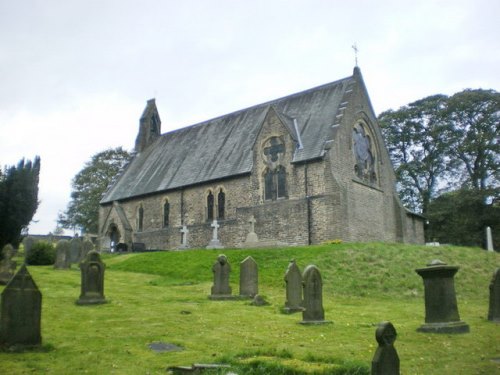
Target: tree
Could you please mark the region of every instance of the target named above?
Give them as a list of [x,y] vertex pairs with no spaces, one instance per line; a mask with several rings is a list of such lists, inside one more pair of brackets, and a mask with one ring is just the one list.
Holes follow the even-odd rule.
[[449,98],[445,112],[445,116],[453,128],[452,134],[453,138],[450,146],[450,157],[456,158],[462,162],[460,170],[461,179],[466,185],[474,189],[484,190],[499,185],[500,143],[500,93],[493,90],[472,90],[468,89],[458,93]]
[[378,117],[392,162],[394,166],[401,198],[404,204],[411,209],[425,214],[430,201],[436,194],[439,183],[449,169],[451,162],[446,152],[449,142],[450,125],[443,119],[442,111],[446,106],[447,97],[443,95],[434,95],[409,104],[396,111],[390,110],[384,112]]
[[99,202],[110,184],[130,160],[131,156],[128,152],[120,147],[113,149],[108,149],[92,156],[90,161],[85,164],[83,169],[72,179],[72,188],[71,199],[65,212],[59,215],[58,221],[58,225],[64,228],[69,229],[79,228],[83,231],[89,233],[98,233],[98,222]]
[[0,173],[0,248],[9,243],[16,247],[20,244],[22,231],[26,230],[34,215],[38,207],[38,190],[40,167],[40,159],[37,155],[33,162],[22,159],[17,166],[6,167],[3,173]]

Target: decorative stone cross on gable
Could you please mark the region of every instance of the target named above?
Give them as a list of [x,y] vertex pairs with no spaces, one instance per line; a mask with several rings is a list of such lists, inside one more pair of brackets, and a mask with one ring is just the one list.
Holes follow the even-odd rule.
[[278,154],[282,153],[284,152],[284,148],[283,144],[279,143],[277,137],[274,137],[270,139],[271,146],[264,148],[264,154],[271,160],[269,161],[276,162],[278,159]]

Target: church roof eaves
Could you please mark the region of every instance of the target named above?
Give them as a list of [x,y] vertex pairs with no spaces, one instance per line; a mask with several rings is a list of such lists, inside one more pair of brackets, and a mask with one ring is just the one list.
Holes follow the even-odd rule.
[[[296,119],[304,149],[296,149],[293,162],[299,163],[320,158],[324,155],[324,143],[331,137],[330,128],[347,85],[354,78],[350,76],[333,82],[240,110],[180,129],[164,133],[142,152],[137,154],[117,181],[107,192],[101,201],[102,204],[184,187],[226,178],[251,172],[253,167],[253,147],[268,109],[272,106],[282,119]],[[285,125],[296,138],[294,127],[285,120]]]

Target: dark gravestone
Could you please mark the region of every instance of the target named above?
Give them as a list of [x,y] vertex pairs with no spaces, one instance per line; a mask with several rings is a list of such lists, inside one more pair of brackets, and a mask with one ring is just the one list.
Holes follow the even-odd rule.
[[231,294],[232,290],[229,284],[229,277],[231,270],[231,268],[226,256],[222,254],[218,256],[218,257],[212,268],[214,276],[214,283],[211,289],[211,295],[208,297],[211,299],[227,299],[232,298]]
[[82,242],[80,238],[76,236],[70,240],[70,262],[72,263],[76,263],[80,262],[81,256],[82,246]]
[[373,375],[400,375],[400,361],[394,345],[397,335],[395,328],[390,322],[383,322],[379,324],[375,334],[376,339],[378,343],[378,347],[373,358],[371,373]]
[[330,323],[332,322],[324,320],[324,312],[322,300],[322,278],[319,269],[314,265],[308,265],[305,270],[302,278],[303,288],[303,320],[300,324],[321,324]]
[[[128,250],[128,245],[125,243],[118,243],[116,246],[116,251],[119,252],[127,252]],[[142,245],[140,251],[145,251],[145,244],[139,244]]]
[[146,251],[146,247],[144,243],[142,243],[134,242],[132,245],[132,251],[135,252],[142,252]]
[[489,287],[490,292],[489,301],[489,305],[488,320],[495,322],[500,323],[500,268],[497,268],[494,273]]
[[56,245],[56,259],[54,264],[54,268],[57,269],[70,269],[71,265],[70,258],[70,242],[67,240],[59,240]]
[[454,276],[460,267],[450,266],[443,262],[438,260],[434,260],[425,268],[417,269],[416,272],[423,278],[425,298],[425,323],[417,330],[421,332],[442,333],[465,333],[469,332],[469,326],[464,322],[460,321],[457,304],[454,285]]
[[240,264],[240,296],[245,297],[249,297],[251,298],[258,294],[258,266],[254,259],[250,256],[243,260]]
[[0,346],[4,346],[8,347],[14,345],[29,346],[41,345],[41,308],[42,296],[24,263],[7,285],[1,295],[0,330]]
[[286,295],[285,306],[283,310],[286,313],[291,313],[301,311],[303,311],[302,302],[302,275],[299,268],[293,259],[289,264],[284,278],[286,285]]
[[99,253],[95,251],[90,251],[84,261],[80,262],[81,276],[81,294],[76,303],[80,305],[97,304],[101,304],[107,302],[104,296],[104,278],[105,264],[101,261]]
[[16,266],[16,262],[12,260],[14,254],[14,250],[12,245],[8,244],[3,247],[2,252],[2,257],[0,257],[0,285],[6,285],[13,277]]

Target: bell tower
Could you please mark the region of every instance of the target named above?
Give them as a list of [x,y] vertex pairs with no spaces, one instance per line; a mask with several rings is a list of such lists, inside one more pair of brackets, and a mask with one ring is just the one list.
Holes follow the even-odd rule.
[[154,98],[147,101],[146,107],[140,119],[140,123],[139,130],[136,140],[135,145],[135,150],[138,154],[141,152],[157,139],[161,134],[161,122],[155,102]]

